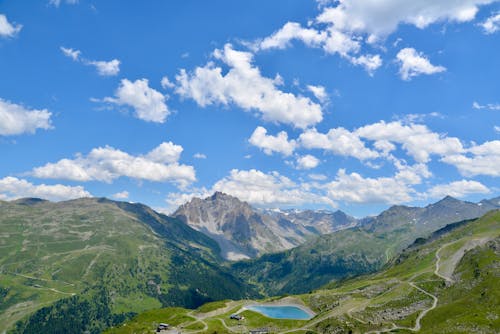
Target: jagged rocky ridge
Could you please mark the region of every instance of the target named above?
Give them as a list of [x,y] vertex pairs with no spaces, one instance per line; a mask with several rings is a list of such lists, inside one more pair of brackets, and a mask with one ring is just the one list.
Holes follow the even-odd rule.
[[297,246],[314,236],[332,232],[354,226],[359,222],[355,219],[342,212],[318,211],[308,210],[304,211],[290,210],[286,211],[276,210],[260,210],[232,196],[217,191],[211,196],[204,199],[195,198],[180,207],[171,215],[181,220],[193,228],[203,233],[217,241],[221,249],[221,254],[225,259],[234,260],[253,258],[259,255],[289,249]]

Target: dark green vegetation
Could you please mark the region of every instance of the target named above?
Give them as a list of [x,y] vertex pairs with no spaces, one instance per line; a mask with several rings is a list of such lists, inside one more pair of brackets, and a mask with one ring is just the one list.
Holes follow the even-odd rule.
[[157,213],[143,205],[116,202],[104,199],[83,199],[57,203],[31,199],[0,203],[0,333],[24,317],[16,332],[76,333],[81,332],[98,333],[104,328],[123,320],[131,314],[154,308],[176,305],[193,308],[210,301],[228,298],[237,299],[255,295],[242,281],[232,275],[220,265],[218,246],[214,241],[177,220]]
[[[276,320],[242,309],[250,301],[237,301],[220,304],[220,308],[214,310],[217,304],[206,305],[209,313],[203,314],[181,309],[165,309],[156,311],[156,317],[140,315],[106,332],[111,334],[148,333],[160,321],[173,314],[195,317],[174,325],[185,333],[239,333],[266,326],[273,332],[302,333],[382,333],[386,332],[403,333],[498,333],[500,329],[500,288],[498,284],[500,276],[500,211],[494,211],[477,220],[472,220],[446,226],[428,237],[419,239],[377,273],[332,283],[319,290],[306,294],[279,300],[284,303],[305,304],[318,314],[310,321]],[[229,320],[229,314],[239,311],[247,318],[243,321]],[[275,297],[265,302],[277,302]]]
[[359,226],[319,237],[290,250],[273,254],[268,254],[253,260],[237,262],[232,267],[233,271],[260,289],[263,294],[273,295],[291,293],[303,293],[320,287],[333,280],[340,280],[381,269],[388,261],[420,237],[426,237],[432,232],[458,220],[477,218],[492,209],[498,208],[498,201],[482,201],[481,205],[460,201],[451,197],[447,197],[442,200],[424,208],[400,206],[394,206],[375,217],[363,219]]

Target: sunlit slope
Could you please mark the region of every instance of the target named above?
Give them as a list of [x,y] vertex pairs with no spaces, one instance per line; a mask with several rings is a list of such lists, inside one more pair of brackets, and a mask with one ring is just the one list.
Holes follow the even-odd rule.
[[91,299],[94,294],[107,294],[106,305],[113,315],[172,305],[197,306],[204,302],[216,299],[246,297],[247,290],[242,282],[221,269],[218,264],[218,245],[202,234],[193,230],[181,222],[157,213],[143,205],[115,202],[104,199],[83,199],[57,203],[30,199],[13,202],[0,202],[0,333],[16,321],[42,307],[64,298],[74,299],[78,305],[81,292]]
[[[378,273],[341,282],[335,282],[325,288],[303,295],[289,296],[279,300],[275,298],[266,302],[305,304],[318,314],[309,321],[279,320],[270,319],[241,308],[254,301],[245,300],[203,305],[198,311],[179,309],[166,309],[150,311],[112,329],[107,333],[148,333],[160,322],[169,322],[186,333],[238,333],[261,327],[267,327],[278,333],[380,333],[387,332],[410,333],[498,333],[500,329],[500,320],[498,312],[500,308],[500,288],[497,283],[500,276],[500,211],[494,211],[477,220],[452,224],[434,233],[428,239],[420,239]],[[230,313],[239,312],[247,318],[240,322],[229,319]]]
[[379,270],[392,258],[420,237],[426,237],[431,233],[453,222],[480,217],[490,210],[495,207],[490,203],[483,202],[479,204],[461,201],[451,197],[446,197],[436,203],[423,207],[393,206],[376,217],[364,218],[359,226],[318,237],[290,250],[273,254],[267,254],[257,259],[235,263],[232,268],[238,275],[260,288],[263,293],[270,295],[290,293],[303,293],[320,287],[333,280],[341,280],[346,278]]

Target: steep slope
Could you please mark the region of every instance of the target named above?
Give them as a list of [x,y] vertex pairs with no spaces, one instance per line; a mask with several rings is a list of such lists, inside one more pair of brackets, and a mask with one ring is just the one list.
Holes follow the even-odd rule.
[[356,227],[321,236],[306,242],[302,245],[288,251],[272,254],[268,254],[254,260],[238,262],[232,265],[233,270],[248,281],[260,287],[262,291],[271,295],[289,293],[302,293],[318,287],[334,279],[342,279],[379,269],[396,254],[409,245],[418,237],[425,237],[430,233],[450,223],[467,219],[476,218],[491,209],[493,205],[478,204],[460,201],[451,197],[447,197],[442,200],[424,208],[401,206],[393,206],[376,217],[363,219],[361,225]]
[[[500,252],[500,211],[493,211],[477,220],[470,220],[452,224],[432,233],[428,238],[418,240],[377,273],[339,282],[334,282],[321,289],[302,295],[268,299],[260,302],[277,305],[296,305],[310,308],[317,314],[309,321],[272,319],[248,310],[244,307],[259,301],[229,301],[207,304],[194,311],[170,308],[146,312],[105,333],[110,334],[149,333],[162,319],[166,319],[184,333],[239,333],[258,328],[266,327],[277,333],[382,333],[390,332],[407,333],[498,333],[500,328],[498,313],[500,306],[500,289],[498,285]],[[238,313],[246,318],[240,321],[229,319],[232,313]]]
[[[57,305],[38,311],[59,314],[54,308],[69,309],[70,304],[81,308],[96,296],[107,295],[99,299],[105,302],[101,309],[109,309],[109,317],[98,320],[97,333],[101,325],[109,325],[114,317],[166,305],[181,305],[193,307],[207,301],[228,298],[242,297],[253,294],[243,282],[219,266],[218,245],[205,235],[194,230],[178,220],[157,213],[144,205],[116,202],[105,199],[88,198],[58,203],[31,199],[0,203],[0,288],[1,293],[0,314],[0,332],[26,315],[63,298]],[[90,323],[97,319],[87,319]],[[89,310],[89,314],[97,313]]]
[[317,235],[333,233],[333,232],[355,226],[359,223],[354,217],[350,216],[339,210],[333,212],[326,210],[287,210],[281,211],[271,210],[267,210],[266,213],[280,217],[289,221],[296,225],[302,226],[312,233]]
[[305,211],[301,212],[293,211],[259,210],[254,208],[247,203],[224,193],[217,192],[211,196],[204,199],[194,198],[189,202],[179,207],[172,216],[181,220],[190,226],[217,241],[221,249],[221,254],[225,259],[234,260],[253,258],[260,255],[292,248],[301,244],[311,237],[319,234],[328,233],[355,225],[357,221],[353,218],[341,213]]

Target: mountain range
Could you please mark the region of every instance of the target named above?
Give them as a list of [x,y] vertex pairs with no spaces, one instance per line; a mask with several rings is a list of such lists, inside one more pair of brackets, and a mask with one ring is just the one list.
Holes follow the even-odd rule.
[[221,256],[228,260],[238,260],[252,258],[265,254],[293,248],[318,235],[329,233],[354,226],[358,223],[356,219],[340,211],[332,212],[328,211],[268,210],[260,210],[237,198],[217,191],[211,196],[204,199],[194,198],[189,202],[180,206],[172,215],[197,230],[217,241],[221,249]]
[[500,206],[500,198],[471,203],[449,197],[423,208],[394,206],[374,217],[356,219],[338,211],[261,210],[221,192],[204,199],[194,199],[182,206],[171,216],[161,214],[142,204],[112,201],[104,198],[87,198],[55,203],[39,199],[22,199],[14,201],[0,201],[0,333],[15,325],[17,333],[40,333],[36,324],[51,320],[51,328],[60,328],[55,332],[98,333],[145,310],[168,306],[196,307],[206,302],[225,299],[237,299],[305,292],[352,277],[380,270],[408,246],[450,223],[476,218]]
[[[496,334],[500,328],[498,313],[500,305],[500,290],[498,286],[500,249],[500,210],[490,212],[478,219],[449,224],[426,237],[418,239],[390,261],[380,271],[367,275],[363,275],[339,282],[333,282],[306,294],[269,298],[258,301],[251,300],[223,301],[204,305],[196,310],[174,309],[170,308],[148,311],[137,316],[120,326],[108,330],[106,334],[148,333],[160,319],[169,319],[170,323],[185,332],[222,333],[238,333],[267,328],[277,333],[412,333],[431,334],[435,333]],[[256,303],[278,305],[295,305],[314,311],[314,317],[309,320],[293,320],[273,319],[252,311],[245,307]],[[236,311],[244,320],[232,320],[229,315]]]

